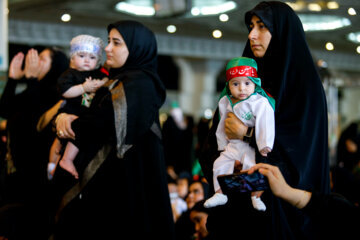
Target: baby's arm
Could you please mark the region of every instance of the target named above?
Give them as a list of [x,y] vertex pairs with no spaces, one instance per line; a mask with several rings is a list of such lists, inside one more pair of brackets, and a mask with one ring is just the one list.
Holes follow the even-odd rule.
[[258,103],[253,110],[256,115],[255,128],[255,132],[256,140],[259,151],[262,156],[266,157],[268,153],[272,151],[275,135],[275,121],[274,112],[270,104],[267,102],[268,100],[264,98],[262,101],[258,101]]
[[84,83],[76,85],[68,89],[63,95],[63,97],[68,98],[72,98],[80,96],[85,93],[91,93],[96,92],[96,90],[102,86],[102,85],[109,79],[105,78],[101,80],[92,80],[91,76],[90,78],[86,78],[86,80]]

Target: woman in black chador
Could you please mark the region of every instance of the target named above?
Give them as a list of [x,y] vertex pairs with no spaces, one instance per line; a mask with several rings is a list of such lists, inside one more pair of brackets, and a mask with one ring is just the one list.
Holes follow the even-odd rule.
[[173,239],[174,228],[169,196],[159,122],[159,110],[165,99],[165,89],[157,74],[157,44],[154,34],[147,28],[138,22],[132,21],[121,21],[108,25],[108,44],[105,49],[107,56],[106,62],[110,69],[110,80],[101,88],[97,92],[88,111],[78,117],[63,113],[58,115],[56,123],[58,132],[62,131],[62,136],[71,140],[79,149],[79,153],[74,163],[79,173],[79,181],[75,179],[58,167],[54,177],[54,182],[58,187],[57,192],[61,190],[63,194],[56,215],[55,239],[117,239],[129,237],[133,239]]
[[[275,124],[275,140],[273,151],[264,159],[257,153],[256,162],[268,162],[278,166],[281,170],[287,181],[292,187],[325,193],[330,192],[329,175],[328,144],[327,107],[325,93],[318,73],[305,38],[305,34],[300,20],[296,14],[287,4],[275,1],[259,3],[255,8],[247,12],[245,16],[245,21],[249,31],[248,40],[242,56],[253,58],[257,61],[259,69],[259,76],[262,80],[262,87],[276,99]],[[209,231],[217,231],[217,235],[226,234],[232,236],[239,233],[233,230],[239,226],[243,226],[242,234],[247,234],[264,239],[310,239],[318,237],[315,226],[295,208],[273,196],[270,191],[265,191],[263,195],[264,201],[269,208],[265,213],[252,213],[250,203],[245,203],[243,195],[233,199],[229,204],[218,211],[218,216],[210,216],[208,221]],[[242,138],[252,133],[231,115],[228,119],[226,129],[229,138]],[[207,176],[211,176],[211,169],[208,167],[217,156],[217,152],[205,150],[201,161]],[[217,114],[205,149],[217,149],[214,135],[218,118]],[[241,218],[229,218],[229,211],[234,215],[233,211],[238,211]]]

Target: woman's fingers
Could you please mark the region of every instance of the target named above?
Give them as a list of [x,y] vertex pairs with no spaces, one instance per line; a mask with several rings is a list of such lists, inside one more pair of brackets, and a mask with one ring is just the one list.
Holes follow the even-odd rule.
[[27,78],[31,78],[32,77],[37,78],[39,74],[40,70],[39,67],[39,56],[37,50],[33,49],[30,49],[27,54],[26,56],[25,63],[25,67],[24,72],[25,70],[25,75]]
[[24,75],[24,71],[22,70],[22,66],[24,59],[25,55],[21,52],[20,52],[16,54],[11,61],[9,68],[9,77],[13,79],[19,79],[23,77]]
[[62,113],[62,114],[58,116],[56,124],[57,134],[59,137],[60,138],[68,138],[75,139],[75,134],[72,129],[71,126],[72,122],[79,117],[75,115]]

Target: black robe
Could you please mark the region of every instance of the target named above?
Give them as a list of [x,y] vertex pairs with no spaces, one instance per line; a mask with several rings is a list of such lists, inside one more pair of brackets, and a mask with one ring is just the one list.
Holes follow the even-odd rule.
[[[49,140],[46,134],[38,133],[36,127],[40,117],[44,113],[58,101],[60,100],[60,96],[57,92],[56,87],[56,82],[61,73],[68,67],[69,62],[65,54],[59,51],[53,49],[49,49],[52,53],[52,63],[49,71],[40,81],[35,78],[14,80],[9,77],[0,100],[0,116],[7,119],[8,145],[8,150],[15,165],[16,172],[9,175],[8,179],[18,187],[12,186],[14,191],[9,192],[7,196],[10,201],[25,201],[34,199],[33,195],[38,195],[34,191],[46,182],[46,169],[49,153]],[[26,83],[26,87],[21,93],[16,93],[16,86],[21,82]]]
[[[48,48],[51,53],[52,63],[49,71],[40,81],[34,78],[28,79],[18,79],[20,80],[8,79],[0,101],[0,116],[7,119],[8,153],[15,165],[16,171],[3,177],[6,185],[3,193],[4,197],[2,204],[6,204],[0,212],[0,221],[7,215],[16,220],[12,222],[8,221],[10,235],[19,236],[25,232],[29,235],[35,236],[39,239],[47,239],[48,237],[47,193],[48,182],[47,177],[47,164],[49,160],[49,150],[52,142],[55,136],[50,125],[41,132],[37,132],[37,126],[40,116],[60,100],[60,96],[57,92],[56,85],[57,78],[69,67],[69,61],[64,53],[52,48]],[[21,93],[16,93],[16,86],[21,82],[26,83],[26,87]],[[4,212],[3,209],[20,209],[15,211]],[[0,231],[7,226],[0,224]],[[30,222],[28,216],[31,216]],[[14,212],[18,211],[19,215]]]
[[173,167],[175,171],[178,175],[183,172],[192,173],[193,157],[193,122],[191,117],[184,115],[185,121],[187,121],[186,129],[182,129],[178,127],[173,117],[170,114],[167,119],[164,123],[162,129],[163,141],[165,158],[166,166],[169,167],[169,166]]
[[[275,140],[273,149],[265,160],[257,151],[256,162],[267,162],[279,166],[286,180],[291,186],[303,189],[314,190],[324,193],[330,192],[329,175],[327,105],[323,87],[318,73],[305,38],[305,34],[298,16],[287,4],[280,2],[262,2],[246,14],[245,21],[248,27],[252,16],[256,15],[262,20],[271,33],[272,37],[264,58],[256,58],[252,52],[248,41],[244,50],[243,56],[254,58],[258,64],[258,74],[262,81],[262,87],[276,99],[275,114]],[[267,206],[267,210],[264,214],[247,209],[252,207],[247,200],[231,198],[228,205],[222,207],[219,216],[209,216],[210,226],[216,231],[221,231],[217,225],[223,224],[223,229],[236,234],[231,227],[246,224],[246,230],[249,234],[257,229],[265,229],[256,233],[256,237],[263,239],[280,239],[313,238],[316,226],[312,224],[310,219],[301,212],[288,204],[274,197],[268,190],[261,196]],[[216,148],[215,132],[218,120],[214,117],[214,123],[201,162],[204,168],[208,170],[207,177],[212,175],[210,165],[217,155]],[[238,211],[244,217],[244,221],[227,217],[226,210],[229,213]],[[233,219],[235,223],[230,223],[228,228],[223,221],[218,224],[215,218]],[[206,149],[214,149],[208,152]]]
[[54,178],[58,192],[65,193],[62,197],[56,217],[55,239],[115,239],[119,238],[144,239],[162,239],[170,240],[174,238],[174,225],[167,185],[166,173],[159,121],[159,110],[165,99],[165,89],[156,72],[157,56],[156,40],[152,32],[138,22],[128,21],[123,21],[108,25],[108,31],[115,28],[122,35],[129,50],[129,56],[124,66],[118,69],[110,69],[110,80],[105,87],[98,90],[88,111],[83,114],[71,124],[77,138],[73,142],[80,150],[74,163],[80,175],[78,182],[69,174],[58,168]]

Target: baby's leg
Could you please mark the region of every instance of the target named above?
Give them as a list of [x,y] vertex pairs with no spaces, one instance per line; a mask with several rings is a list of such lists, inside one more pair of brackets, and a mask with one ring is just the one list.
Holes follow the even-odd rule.
[[62,158],[59,163],[61,167],[70,173],[77,179],[78,179],[78,173],[73,162],[75,158],[79,151],[79,150],[74,144],[69,141],[66,146],[64,154]]
[[209,208],[217,206],[226,204],[228,200],[228,197],[224,194],[223,194],[217,178],[220,175],[228,174],[232,174],[233,172],[235,161],[229,157],[226,151],[225,151],[221,153],[219,157],[215,160],[213,168],[213,178],[214,188],[215,194],[204,202],[204,207]]
[[60,157],[60,153],[62,145],[61,144],[60,140],[57,138],[56,137],[50,149],[49,162],[51,163],[55,163],[56,165]]
[[251,198],[252,204],[255,209],[260,211],[264,211],[266,210],[266,206],[263,201],[262,201],[260,197],[263,192],[264,191],[256,191],[251,193]]
[[59,139],[57,138],[56,137],[50,149],[49,157],[49,161],[47,169],[48,177],[49,181],[50,180],[53,178],[56,168],[57,165],[61,157],[60,152],[62,145]]

